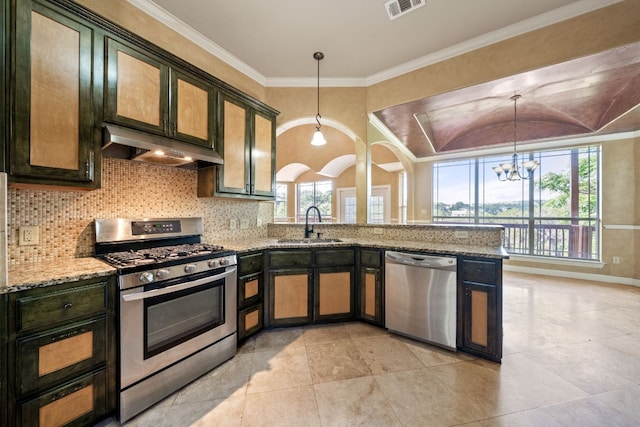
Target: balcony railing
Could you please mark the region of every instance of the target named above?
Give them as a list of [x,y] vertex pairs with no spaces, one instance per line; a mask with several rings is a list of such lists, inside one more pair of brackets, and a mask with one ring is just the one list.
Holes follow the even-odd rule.
[[[479,220],[479,224],[498,224],[504,226],[503,247],[511,254],[519,254],[565,258],[599,260],[598,229],[596,219],[563,218],[547,218],[534,220],[532,225],[520,218],[484,217]],[[473,217],[448,217],[441,216],[434,217],[434,221],[449,223],[473,223]],[[533,228],[533,239],[529,236]]]

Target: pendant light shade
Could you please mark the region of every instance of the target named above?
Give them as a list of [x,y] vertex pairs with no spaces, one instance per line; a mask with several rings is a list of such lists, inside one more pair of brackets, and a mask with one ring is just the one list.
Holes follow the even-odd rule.
[[320,118],[321,120],[320,109],[320,95],[319,91],[320,61],[324,58],[324,54],[321,52],[314,52],[313,57],[317,62],[317,109],[316,122],[317,120],[316,130],[314,134],[310,145],[319,146],[326,144],[326,141],[320,129],[321,127]]

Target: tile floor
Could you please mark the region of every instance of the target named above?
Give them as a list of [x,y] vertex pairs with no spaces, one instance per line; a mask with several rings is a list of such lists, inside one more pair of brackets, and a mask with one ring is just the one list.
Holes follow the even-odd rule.
[[[233,359],[126,423],[125,427],[144,426],[163,427],[188,426],[522,426],[640,426],[640,288],[504,272],[504,357],[501,365],[460,353],[454,353],[389,334],[384,330],[359,322],[265,331],[245,343]],[[102,424],[112,427],[119,424],[111,421]]]

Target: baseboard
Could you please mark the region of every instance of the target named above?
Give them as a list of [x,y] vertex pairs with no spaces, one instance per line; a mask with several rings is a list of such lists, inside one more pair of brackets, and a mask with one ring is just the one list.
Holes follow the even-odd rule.
[[603,282],[610,283],[628,285],[640,287],[640,280],[636,279],[609,275],[584,273],[570,271],[545,269],[510,265],[504,264],[503,269],[507,271],[531,274],[551,276],[570,278]]

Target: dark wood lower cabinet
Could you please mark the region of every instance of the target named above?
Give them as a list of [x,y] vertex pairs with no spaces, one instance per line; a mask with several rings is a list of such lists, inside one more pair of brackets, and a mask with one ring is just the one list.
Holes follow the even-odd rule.
[[458,347],[462,350],[478,356],[499,362],[502,357],[502,260],[460,257],[459,261],[458,276]]
[[379,326],[384,327],[384,264],[384,251],[380,249],[366,248],[359,249],[359,279],[357,283],[357,298],[358,304],[357,317],[361,320]]
[[264,325],[264,289],[263,252],[252,252],[254,253],[240,254],[238,259],[238,340],[241,341],[260,331]]
[[115,275],[14,292],[5,295],[6,310],[2,311],[6,323],[7,349],[2,381],[6,400],[2,402],[8,410],[2,425],[13,426],[90,426],[114,412],[116,407],[116,340],[115,303],[116,293]]

